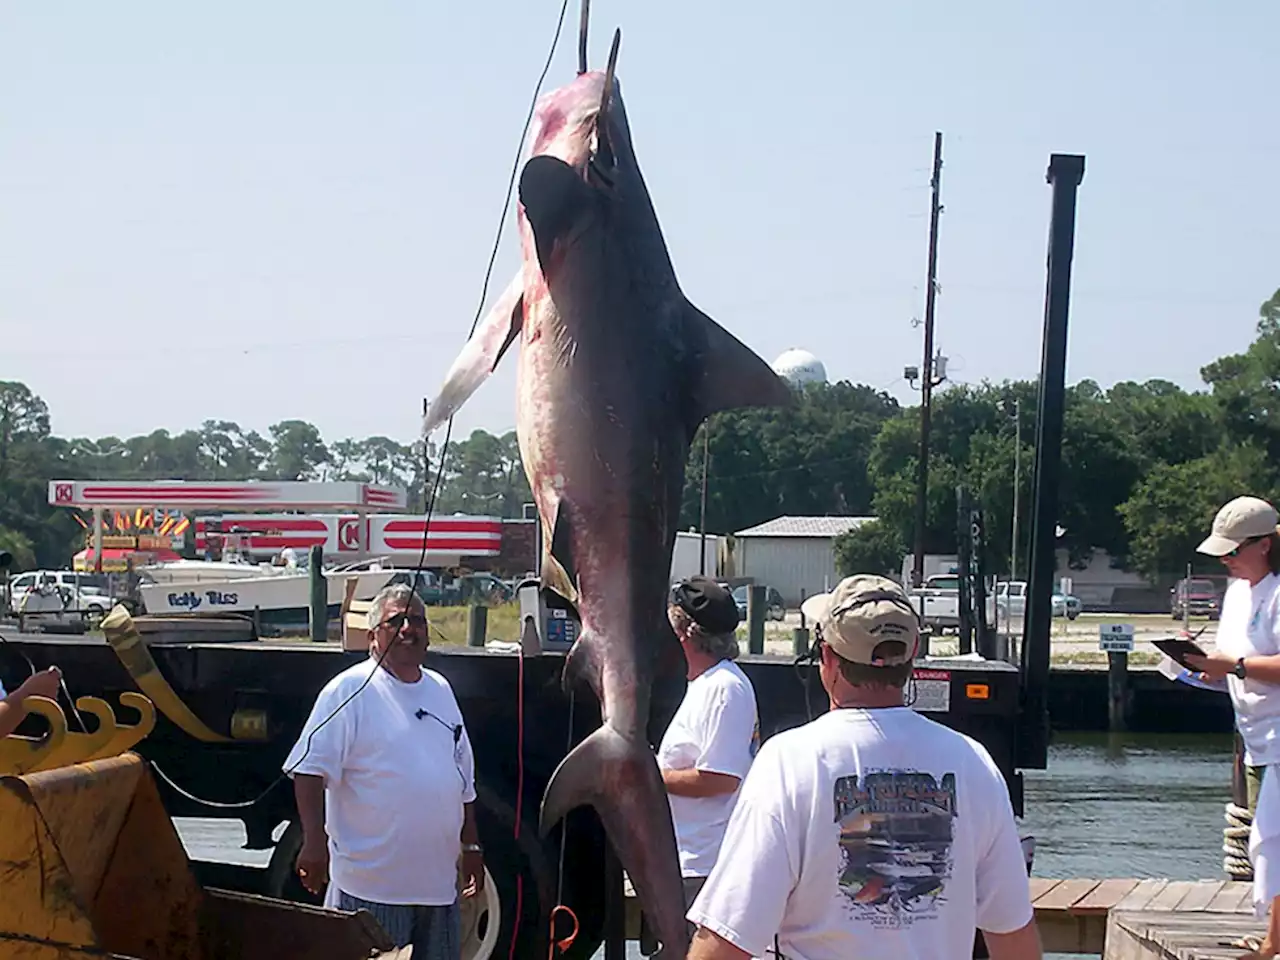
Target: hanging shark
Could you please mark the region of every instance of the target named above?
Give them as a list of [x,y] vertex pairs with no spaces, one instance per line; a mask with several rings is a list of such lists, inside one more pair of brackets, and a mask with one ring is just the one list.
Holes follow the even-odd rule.
[[520,173],[518,216],[523,266],[465,346],[423,419],[427,434],[442,423],[486,380],[510,346],[519,339],[517,426],[520,451],[543,527],[542,583],[573,603],[583,627],[564,664],[564,684],[587,683],[601,704],[602,725],[563,758],[546,787],[539,822],[544,834],[575,806],[594,807],[662,945],[659,957],[685,957],[688,941],[677,849],[667,796],[652,749],[684,694],[686,662],[666,617],[670,566],[690,444],[702,421],[718,411],[791,404],[790,388],[765,361],[690,302],[680,288],[635,154],[615,67],[621,32],[615,32],[607,70],[588,71],[580,48],[579,74],[572,82],[541,97],[535,107],[529,156]]

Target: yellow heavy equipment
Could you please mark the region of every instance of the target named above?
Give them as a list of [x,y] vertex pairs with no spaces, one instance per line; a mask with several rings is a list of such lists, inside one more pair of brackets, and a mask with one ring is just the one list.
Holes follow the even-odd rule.
[[155,710],[149,698],[130,692],[121,695],[121,704],[141,713],[138,724],[120,725],[110,705],[97,697],[79,697],[75,707],[98,720],[93,731],[72,732],[57,701],[32,696],[23,703],[47,722],[48,731],[38,737],[12,735],[0,740],[0,958],[7,960],[79,960],[108,957],[120,960],[358,960],[394,949],[394,945],[369,913],[328,910],[271,898],[201,887],[144,760],[131,750],[155,725]]

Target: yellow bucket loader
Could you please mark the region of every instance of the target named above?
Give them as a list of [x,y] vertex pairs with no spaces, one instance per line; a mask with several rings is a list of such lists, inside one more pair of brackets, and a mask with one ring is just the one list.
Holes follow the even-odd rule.
[[120,725],[107,702],[91,697],[79,698],[76,707],[98,719],[93,732],[71,732],[57,702],[35,696],[23,702],[47,721],[48,731],[41,737],[14,736],[0,738],[0,956],[6,960],[85,960],[104,957],[119,960],[358,960],[395,949],[385,932],[368,913],[329,910],[277,899],[201,887],[144,760],[129,749],[149,733],[156,719],[150,699],[134,693],[123,693],[120,702],[141,714],[139,723]]

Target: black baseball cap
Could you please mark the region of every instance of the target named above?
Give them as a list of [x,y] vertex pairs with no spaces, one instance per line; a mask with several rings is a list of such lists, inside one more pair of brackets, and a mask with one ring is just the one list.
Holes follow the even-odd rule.
[[683,610],[702,628],[712,633],[728,633],[734,631],[740,622],[738,606],[730,592],[713,579],[700,575],[688,578],[673,587],[670,599],[672,604]]

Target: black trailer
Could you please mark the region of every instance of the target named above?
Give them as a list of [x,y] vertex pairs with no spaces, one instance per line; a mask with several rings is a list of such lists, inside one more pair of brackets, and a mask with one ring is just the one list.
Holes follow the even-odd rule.
[[[455,690],[473,742],[477,768],[477,823],[498,895],[499,949],[505,957],[513,930],[520,936],[520,956],[546,950],[550,910],[559,902],[571,908],[582,925],[570,956],[589,957],[603,940],[606,911],[606,839],[593,811],[579,808],[544,840],[537,833],[538,810],[547,780],[568,748],[600,725],[599,708],[590,695],[571,697],[560,689],[564,653],[548,649],[531,656],[462,646],[429,649],[425,665],[445,675]],[[216,743],[196,739],[199,728],[160,709],[155,730],[136,750],[154,765],[168,812],[174,817],[233,818],[243,822],[250,850],[275,849],[265,870],[197,861],[197,872],[211,885],[311,902],[292,870],[300,843],[291,783],[281,779],[281,768],[320,690],[331,677],[367,656],[333,643],[273,641],[234,642],[165,640],[158,636],[147,646],[158,670],[177,697],[206,728],[230,739]],[[1022,810],[1021,775],[1016,771],[1022,682],[1018,668],[1003,661],[928,659],[916,671],[914,708],[985,743],[1004,774],[1017,812]],[[72,698],[92,694],[117,704],[120,693],[140,687],[112,646],[96,637],[47,637],[11,634],[0,650],[6,676],[27,659],[38,669],[58,664]],[[756,688],[762,738],[805,722],[828,708],[815,668],[781,657],[744,655],[738,660]],[[521,878],[519,917],[515,916],[517,877]]]

